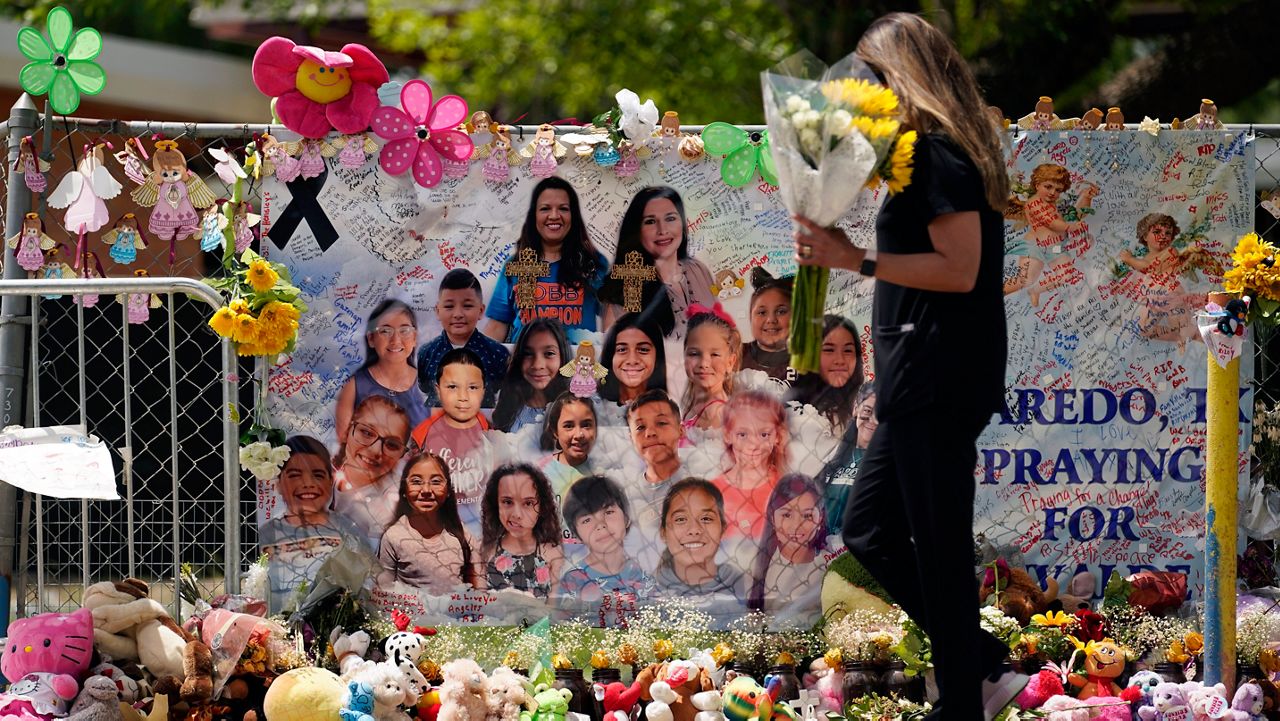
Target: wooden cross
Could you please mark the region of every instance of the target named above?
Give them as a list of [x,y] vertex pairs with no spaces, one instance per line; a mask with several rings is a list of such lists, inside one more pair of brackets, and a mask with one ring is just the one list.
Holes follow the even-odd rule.
[[610,273],[611,279],[622,280],[624,285],[624,309],[628,312],[640,312],[642,308],[642,290],[644,281],[656,279],[657,275],[655,266],[644,264],[642,254],[638,251],[631,251],[626,254],[625,262],[619,266],[615,264]]
[[517,278],[516,289],[516,306],[521,309],[530,309],[535,307],[537,283],[538,278],[549,274],[550,266],[548,262],[538,260],[537,252],[531,248],[524,248],[519,251],[517,260],[508,262],[504,271],[506,276]]
[[796,714],[800,721],[814,721],[816,718],[816,708],[820,704],[821,698],[820,694],[808,689],[801,689],[797,699],[792,701],[787,702],[796,712]]

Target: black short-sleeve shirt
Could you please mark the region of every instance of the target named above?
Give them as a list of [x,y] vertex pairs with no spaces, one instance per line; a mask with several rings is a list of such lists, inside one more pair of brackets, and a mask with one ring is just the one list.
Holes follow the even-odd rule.
[[986,200],[983,182],[977,167],[959,146],[941,134],[926,134],[917,139],[912,183],[884,204],[877,219],[877,247],[880,252],[898,254],[933,252],[927,226],[938,216],[955,212],[978,211],[981,229],[981,258],[975,287],[967,293],[928,291],[876,280],[873,308],[873,331],[878,417],[886,418],[943,404],[948,412],[989,416],[1003,405],[1007,341],[1003,294],[1003,218]]

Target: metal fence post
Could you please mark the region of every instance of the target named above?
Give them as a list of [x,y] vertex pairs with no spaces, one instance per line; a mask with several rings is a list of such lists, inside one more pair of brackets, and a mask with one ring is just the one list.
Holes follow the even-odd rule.
[[[24,296],[11,296],[0,299],[0,427],[23,423],[25,403],[25,336],[30,319],[28,299]],[[16,525],[16,488],[0,481],[0,576],[7,581],[13,575]],[[11,168],[18,157],[22,139],[34,133],[38,125],[38,111],[28,95],[23,94],[11,109],[8,124],[8,145],[7,164]],[[9,173],[4,236],[9,237],[20,232],[26,214],[30,209],[30,194],[16,173]],[[27,273],[15,262],[14,251],[6,246],[4,250],[3,278],[8,279],[24,278]],[[0,612],[0,637],[7,633],[10,603],[7,582]]]

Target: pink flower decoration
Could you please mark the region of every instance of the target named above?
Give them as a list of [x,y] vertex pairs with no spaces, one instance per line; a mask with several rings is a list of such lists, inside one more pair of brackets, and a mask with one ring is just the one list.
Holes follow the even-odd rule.
[[412,166],[415,181],[422,187],[433,187],[439,183],[443,174],[442,156],[454,161],[464,161],[470,158],[475,148],[469,136],[455,128],[467,118],[468,108],[464,99],[454,95],[443,96],[432,106],[432,92],[430,86],[422,80],[411,80],[403,86],[400,96],[402,108],[382,106],[373,113],[373,132],[389,142],[380,151],[379,160],[382,168],[391,175],[401,175]]
[[548,567],[544,566],[537,567],[534,574],[536,582],[541,585],[549,582],[550,578],[550,572]]
[[273,98],[273,110],[283,125],[306,138],[322,138],[333,129],[345,134],[364,132],[369,126],[371,117],[379,105],[376,89],[389,80],[387,69],[367,47],[357,44],[346,44],[339,53],[310,46],[300,46],[286,38],[275,36],[264,41],[255,53],[252,68],[253,81],[261,92]]
[[512,557],[505,554],[500,554],[494,561],[494,568],[500,573],[504,573],[510,570],[514,566],[514,561]]

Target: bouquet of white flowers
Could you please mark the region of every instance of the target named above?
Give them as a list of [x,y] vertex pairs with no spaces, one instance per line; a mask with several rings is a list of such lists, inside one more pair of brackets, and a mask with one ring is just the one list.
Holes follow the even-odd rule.
[[[852,54],[829,68],[807,51],[802,51],[762,74],[765,112],[782,200],[789,211],[830,227],[852,207],[863,187],[887,182],[890,192],[900,192],[910,181],[915,131],[902,131],[896,94],[879,84],[865,63]],[[818,372],[829,268],[802,265],[793,284],[790,338],[791,366],[801,373]]]
[[241,468],[248,471],[259,481],[268,481],[279,475],[281,469],[291,455],[290,449],[286,446],[274,446],[268,441],[258,441],[246,445],[240,448],[239,457]]

